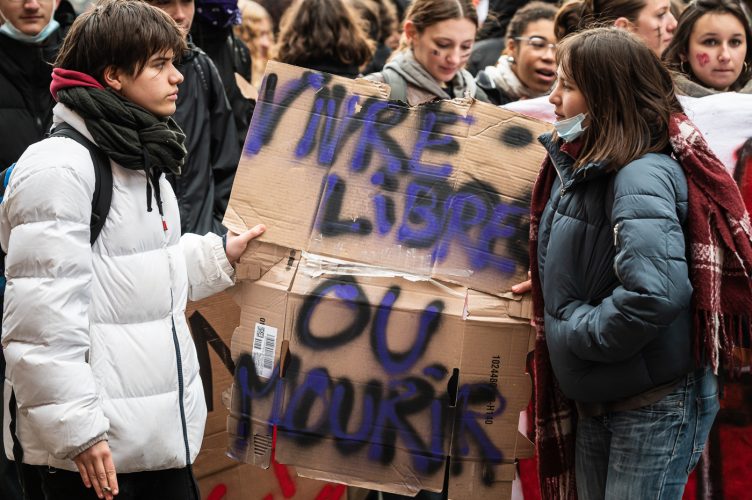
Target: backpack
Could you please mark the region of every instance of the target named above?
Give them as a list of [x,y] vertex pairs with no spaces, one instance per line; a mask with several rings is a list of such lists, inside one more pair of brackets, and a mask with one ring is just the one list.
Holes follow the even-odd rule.
[[[92,209],[90,224],[90,244],[94,244],[102,230],[110,209],[113,189],[113,177],[108,156],[100,148],[71,126],[66,123],[59,123],[48,137],[65,137],[73,140],[84,146],[89,151],[93,164],[95,176],[95,187],[91,203]],[[16,434],[16,400],[13,390],[10,396],[9,408],[10,412],[10,431],[13,442],[13,455],[20,468],[23,460],[23,450]],[[0,251],[0,319],[1,317],[6,283],[5,272],[5,253]],[[0,191],[0,203],[2,203],[12,172],[16,164],[15,163],[0,173],[2,184]],[[0,376],[0,380],[4,380],[4,372]]]

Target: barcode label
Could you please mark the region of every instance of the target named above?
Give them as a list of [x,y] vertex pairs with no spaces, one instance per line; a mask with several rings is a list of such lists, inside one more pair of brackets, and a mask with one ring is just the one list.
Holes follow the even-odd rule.
[[267,378],[271,378],[274,367],[275,350],[277,334],[277,328],[262,324],[256,322],[252,352],[252,356],[257,374],[262,377]]

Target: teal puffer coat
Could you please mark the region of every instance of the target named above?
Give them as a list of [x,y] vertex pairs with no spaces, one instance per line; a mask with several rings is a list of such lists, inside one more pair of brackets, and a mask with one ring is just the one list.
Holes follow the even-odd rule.
[[539,139],[547,149],[558,173],[540,223],[539,232],[538,260],[545,307],[545,330],[553,370],[563,392],[571,399],[584,402],[608,402],[630,397],[683,376],[694,368],[691,345],[690,285],[683,227],[686,220],[688,198],[686,178],[679,164],[669,156],[662,154],[647,154],[615,172],[596,162],[573,171],[573,161],[547,133]]

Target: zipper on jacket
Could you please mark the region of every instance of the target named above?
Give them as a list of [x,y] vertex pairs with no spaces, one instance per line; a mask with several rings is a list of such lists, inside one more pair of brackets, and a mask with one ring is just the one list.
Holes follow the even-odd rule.
[[561,186],[560,191],[560,196],[564,195],[566,191],[566,189],[564,186],[563,178],[558,168],[553,160],[551,160],[555,171],[556,171],[557,175],[559,178]]
[[619,259],[618,261],[619,249],[619,223],[616,223],[613,228],[614,238],[615,257],[614,258],[614,271],[617,278],[622,284],[623,282],[620,276],[618,270],[618,265]]
[[179,405],[186,457],[186,467],[190,465],[190,452],[184,404],[184,385],[182,365],[182,360],[180,351],[179,342],[174,321],[174,297],[171,289],[170,293],[171,297],[171,309],[170,309],[172,329],[173,340],[175,348],[178,375]]

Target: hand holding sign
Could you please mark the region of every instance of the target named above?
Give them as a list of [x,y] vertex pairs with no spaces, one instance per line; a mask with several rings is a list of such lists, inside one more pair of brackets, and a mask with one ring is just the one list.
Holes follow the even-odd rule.
[[263,224],[259,224],[241,234],[238,234],[230,230],[227,235],[226,254],[228,260],[233,267],[246,248],[249,242],[265,232],[266,228]]

